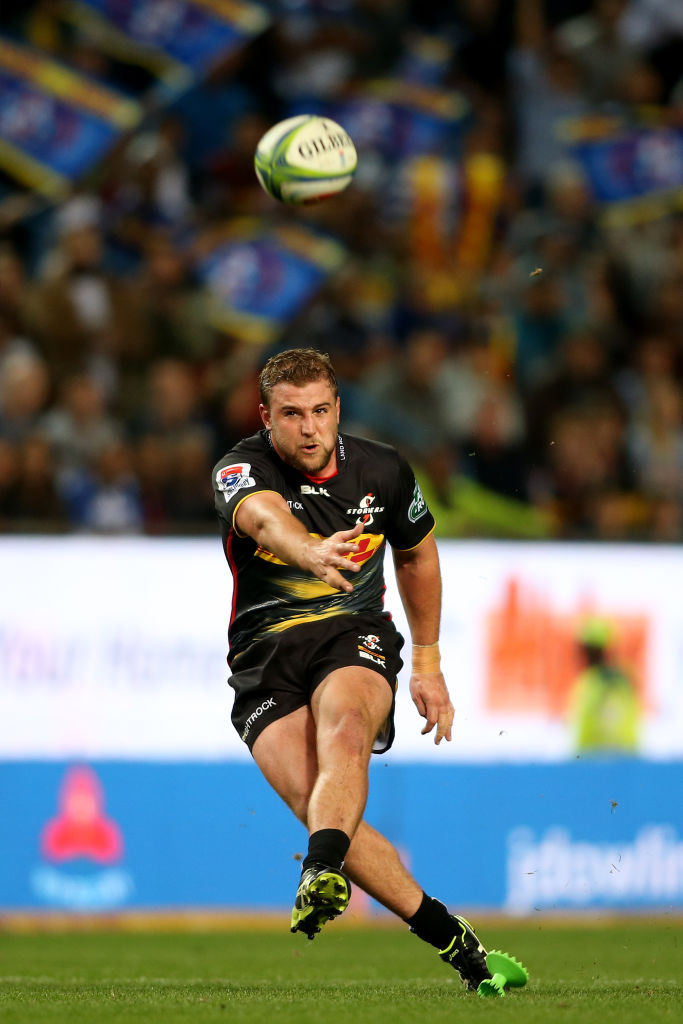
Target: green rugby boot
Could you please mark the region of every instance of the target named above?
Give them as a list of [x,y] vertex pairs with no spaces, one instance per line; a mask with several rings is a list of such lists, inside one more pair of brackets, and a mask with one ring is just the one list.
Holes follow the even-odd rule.
[[476,991],[481,982],[492,977],[486,962],[487,952],[467,920],[460,916],[450,915],[456,928],[456,933],[450,944],[443,950],[439,952],[439,957],[445,962],[451,964],[458,972],[464,984],[472,991]]
[[320,863],[314,863],[302,872],[301,878],[292,912],[290,928],[292,932],[303,931],[311,941],[326,922],[340,915],[348,907],[351,890],[351,884],[348,878],[339,870]]

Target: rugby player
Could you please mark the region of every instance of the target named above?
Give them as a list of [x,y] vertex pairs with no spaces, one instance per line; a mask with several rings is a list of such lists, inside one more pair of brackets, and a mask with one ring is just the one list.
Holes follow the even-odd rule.
[[312,349],[290,349],[270,358],[260,374],[261,415],[265,429],[237,444],[213,469],[215,502],[234,585],[228,659],[235,696],[231,720],[266,779],[308,829],[309,840],[291,918],[291,929],[313,938],[324,924],[347,909],[352,882],[401,918],[455,968],[471,990],[489,976],[484,948],[467,921],[427,894],[405,868],[392,844],[362,819],[367,799],[370,754],[386,752],[394,738],[394,698],[404,641],[383,607],[383,557],[387,541],[392,549],[398,586],[411,632],[412,654],[411,696],[425,723],[422,734],[435,731],[435,744],[450,740],[454,711],[441,670],[438,644],[442,586],[432,519],[409,464],[390,446],[338,432],[340,407],[335,373],[328,356]]

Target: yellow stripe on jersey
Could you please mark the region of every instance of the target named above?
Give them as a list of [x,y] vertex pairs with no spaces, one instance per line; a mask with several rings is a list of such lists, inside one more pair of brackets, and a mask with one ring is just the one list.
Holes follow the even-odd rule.
[[245,494],[235,506],[232,515],[232,524],[237,536],[243,539],[248,536],[240,531],[237,526],[236,521],[237,512],[245,500],[257,494],[274,493],[278,494],[280,493],[267,488],[256,490],[252,490],[247,494]]
[[[354,543],[358,545],[359,551],[354,553],[350,553],[343,557],[357,564],[363,564],[371,558],[384,541],[384,535],[366,534],[364,533],[355,539]],[[253,555],[274,564],[283,565],[287,564],[265,548],[258,546]],[[323,539],[323,535],[316,533],[308,534],[316,539]]]
[[324,597],[329,597],[340,592],[336,589],[316,578],[306,579],[295,579],[277,578],[276,583],[278,589],[283,590],[293,597],[302,600],[311,600]]
[[293,626],[309,622],[319,621],[325,619],[345,614],[348,614],[348,608],[343,607],[339,607],[332,610],[318,613],[310,613],[293,616],[283,621],[277,622],[263,629],[263,633],[282,632]]
[[425,541],[434,533],[435,527],[434,525],[429,532],[415,545],[412,547],[404,549],[395,548],[396,551],[401,552],[408,552],[416,550]]

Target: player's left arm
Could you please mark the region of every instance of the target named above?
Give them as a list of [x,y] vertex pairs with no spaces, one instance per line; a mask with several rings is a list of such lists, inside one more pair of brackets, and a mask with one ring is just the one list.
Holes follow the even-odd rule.
[[392,549],[399,592],[410,627],[412,643],[412,667],[410,685],[411,696],[421,716],[427,720],[421,734],[427,734],[436,726],[435,742],[438,746],[442,739],[450,741],[454,710],[440,666],[440,658],[438,642],[441,612],[441,579],[438,552],[433,534],[429,534],[421,543],[409,550]]

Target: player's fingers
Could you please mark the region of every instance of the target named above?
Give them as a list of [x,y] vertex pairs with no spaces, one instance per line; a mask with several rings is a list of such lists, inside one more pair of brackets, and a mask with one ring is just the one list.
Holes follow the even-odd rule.
[[347,571],[356,572],[360,571],[361,566],[356,563],[351,562],[347,559],[339,559],[335,564],[335,568],[336,568],[345,572]]
[[336,549],[338,553],[346,553],[350,554],[359,552],[360,548],[357,544],[347,542],[336,545]]
[[437,718],[432,712],[428,712],[426,716],[427,720],[425,725],[421,731],[421,735],[425,735],[432,731],[432,730],[437,723]]
[[451,740],[451,730],[453,718],[453,709],[452,706],[439,713],[437,727],[437,732],[435,738],[435,744],[438,745],[442,739],[446,739],[449,743]]
[[363,531],[363,524],[358,523],[351,529],[337,532],[336,536],[342,541],[348,541],[360,535]]
[[420,716],[426,718],[427,714],[426,706],[423,699],[418,693],[413,696],[413,700],[416,707]]
[[353,591],[353,585],[340,574],[334,567],[330,566],[325,574],[320,578],[330,586],[338,590],[348,593]]

